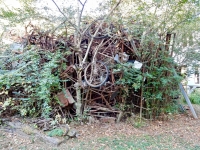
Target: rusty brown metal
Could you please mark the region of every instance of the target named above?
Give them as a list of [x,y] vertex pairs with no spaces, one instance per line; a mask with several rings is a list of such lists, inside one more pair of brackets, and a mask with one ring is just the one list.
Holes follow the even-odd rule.
[[68,99],[66,98],[64,93],[62,92],[61,92],[57,94],[57,96],[59,100],[63,106],[68,106],[69,104]]
[[[123,103],[124,101],[121,94],[120,89],[123,89],[123,86],[116,85],[116,81],[121,79],[124,76],[122,71],[117,72],[113,72],[114,68],[113,67],[116,63],[114,57],[118,54],[123,64],[123,56],[127,55],[125,63],[129,58],[126,53],[129,53],[135,56],[135,52],[130,43],[127,39],[127,33],[123,33],[120,27],[120,33],[112,33],[112,35],[107,35],[102,38],[96,38],[94,39],[90,48],[86,64],[83,65],[82,68],[79,68],[82,60],[80,58],[84,57],[88,45],[88,41],[90,41],[91,37],[87,35],[84,35],[79,51],[77,49],[74,45],[74,36],[72,35],[69,37],[56,36],[47,32],[42,32],[38,27],[34,26],[30,23],[27,27],[26,25],[26,33],[28,38],[28,42],[32,44],[36,45],[45,50],[54,51],[60,47],[69,48],[71,53],[70,55],[65,57],[67,60],[66,65],[68,66],[65,70],[61,70],[60,77],[64,80],[69,80],[69,82],[63,82],[64,91],[57,94],[59,100],[64,106],[68,106],[76,102],[76,98],[74,84],[80,84],[83,100],[83,107],[86,108],[86,107],[90,108],[90,115],[101,117],[104,117],[100,114],[105,113],[109,115],[114,113],[114,117],[115,115],[121,112],[115,109],[115,104],[119,102],[119,103]],[[109,76],[107,80],[104,84],[97,88],[93,88],[87,85],[82,84],[85,83],[83,75],[85,65],[91,61],[97,48],[98,50],[96,57],[97,61],[101,61],[105,63],[108,67],[109,72]],[[91,30],[95,30],[96,26],[91,26]],[[108,24],[103,24],[103,27],[107,27]],[[99,30],[100,34],[104,30]],[[28,27],[30,31],[27,31]],[[81,57],[77,56],[81,55]]]
[[64,106],[69,106],[67,105],[75,103],[75,101],[68,89],[66,89],[66,90],[61,92],[57,94],[58,98],[60,101]]

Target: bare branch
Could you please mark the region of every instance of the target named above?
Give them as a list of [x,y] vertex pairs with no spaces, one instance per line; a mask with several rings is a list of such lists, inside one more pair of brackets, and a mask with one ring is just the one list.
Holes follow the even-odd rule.
[[[86,3],[83,4],[80,0],[78,0],[82,6]],[[88,0],[86,0],[86,1],[87,1]]]
[[69,20],[68,19],[66,15],[62,12],[57,4],[54,0],[51,1],[56,5],[56,6],[61,14],[64,16],[67,21],[68,23],[69,21],[69,25],[70,24],[79,32],[80,32],[75,24],[74,24]]
[[51,33],[53,33],[64,24],[65,24],[67,20],[65,20],[57,26]]
[[[80,0],[76,1],[82,4],[82,9],[81,10],[79,14],[79,8],[78,6],[78,11],[79,15],[78,13],[77,20],[77,26],[78,30],[80,30],[80,26],[82,15],[85,5],[87,1],[88,0],[85,0],[84,4],[83,5],[82,3]],[[79,38],[76,37],[78,37],[78,33],[74,34],[76,35],[75,41],[78,43],[81,43],[82,36],[83,36],[85,32],[81,33],[79,31]],[[77,44],[77,47],[80,47],[80,44]]]
[[66,18],[67,18],[63,12],[62,12],[57,4],[54,0],[52,0],[53,2],[56,6],[61,14]]
[[88,0],[85,0],[84,5],[83,3],[80,15],[80,22],[81,20],[82,12],[83,12],[85,5],[87,1]]
[[[82,7],[79,18],[79,22],[78,24],[80,27],[80,23],[81,21],[82,15],[85,5],[87,1],[88,0],[85,0],[84,4],[82,4]],[[79,2],[81,1],[79,0],[78,0]]]

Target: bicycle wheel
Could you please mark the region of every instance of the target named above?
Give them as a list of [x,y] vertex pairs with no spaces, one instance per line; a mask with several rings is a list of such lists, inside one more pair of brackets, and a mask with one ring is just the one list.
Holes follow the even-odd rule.
[[[102,22],[102,20],[104,19],[98,19],[94,21],[93,22],[90,26],[88,30],[88,32],[89,36],[95,38],[93,39],[98,39],[107,38],[108,36],[108,32],[111,31],[111,27],[108,23],[104,22],[103,23]],[[100,29],[98,31],[96,35],[95,34],[95,33],[98,28]],[[99,25],[101,24],[101,23],[103,24],[101,26]],[[101,27],[99,28],[99,27],[99,26]]]
[[109,73],[108,68],[103,62],[97,61],[96,63],[92,63],[88,64],[89,65],[85,68],[84,73],[84,78],[86,82],[89,86],[94,87],[96,88],[101,86],[107,81]]

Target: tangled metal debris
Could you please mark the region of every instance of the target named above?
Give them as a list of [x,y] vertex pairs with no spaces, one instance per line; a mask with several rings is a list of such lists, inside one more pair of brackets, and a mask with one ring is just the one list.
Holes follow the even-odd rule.
[[[83,103],[82,110],[88,110],[89,114],[96,117],[101,118],[107,116],[111,117],[115,117],[120,114],[120,111],[115,107],[117,103],[123,103],[124,101],[119,89],[123,89],[123,86],[115,82],[123,77],[123,70],[119,68],[117,69],[115,68],[116,64],[122,64],[127,63],[131,67],[141,69],[142,63],[135,61],[137,54],[137,49],[139,45],[138,41],[133,39],[129,40],[127,30],[120,26],[103,22],[102,19],[97,19],[91,23],[83,37],[81,41],[80,48],[78,51],[74,43],[74,37],[72,34],[67,40],[67,37],[57,37],[49,32],[42,32],[36,27],[31,24],[27,25],[26,29],[28,44],[32,44],[37,45],[42,49],[47,50],[54,52],[59,48],[70,48],[71,54],[67,56],[67,68],[60,75],[61,79],[69,81],[63,83],[63,87],[67,90],[57,94],[58,97],[61,103],[65,106],[71,105],[76,102],[77,96],[75,90],[76,87],[81,87],[82,99]],[[31,28],[28,32],[27,28]]]

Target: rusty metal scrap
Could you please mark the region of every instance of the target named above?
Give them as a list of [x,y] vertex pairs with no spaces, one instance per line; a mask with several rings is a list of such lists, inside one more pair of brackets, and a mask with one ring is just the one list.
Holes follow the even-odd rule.
[[65,48],[70,45],[66,38],[67,37],[63,37],[57,36],[53,34],[49,31],[43,31],[36,26],[34,26],[34,25],[30,23],[25,27],[26,33],[27,44],[36,45],[40,47],[42,49],[52,51],[52,52],[56,50],[56,49]]
[[[114,24],[109,25],[104,23],[96,35],[94,36],[97,27],[99,26],[96,24],[91,24],[86,34],[83,38],[80,46],[81,52],[78,51],[73,47],[74,43],[74,36],[72,35],[67,38],[67,37],[56,36],[48,31],[42,31],[37,27],[30,23],[26,27],[26,33],[28,44],[33,44],[39,46],[41,49],[46,50],[53,52],[59,49],[63,49],[70,48],[71,53],[66,59],[67,68],[61,72],[60,77],[64,80],[70,80],[62,84],[65,89],[66,89],[65,93],[62,92],[57,95],[60,101],[64,106],[68,106],[69,104],[73,104],[76,100],[75,84],[80,84],[82,95],[84,105],[84,109],[89,109],[89,115],[95,116],[99,118],[106,117],[104,116],[115,117],[122,112],[115,107],[118,103],[124,103],[120,89],[124,89],[121,85],[117,85],[116,81],[123,77],[123,72],[119,71],[115,72],[113,67],[117,62],[124,63],[130,60],[135,60],[137,57],[137,53],[138,41],[133,39],[128,40],[128,35],[121,28],[116,32],[113,31]],[[94,56],[99,65],[97,68],[97,75],[101,73],[101,68],[105,64],[108,70],[108,74],[104,83],[99,86],[91,87],[87,82],[84,75],[89,76],[91,70],[93,66],[88,67],[90,62],[94,59]],[[85,56],[88,46],[88,44],[93,37],[92,45],[90,46],[89,53],[87,57],[86,67],[83,63],[82,73],[78,76],[77,71],[79,69],[81,61],[78,56],[80,55]],[[89,69],[84,73],[84,69]],[[101,82],[101,79],[96,80]],[[80,75],[82,80],[80,82]],[[107,29],[109,28],[109,34]]]

